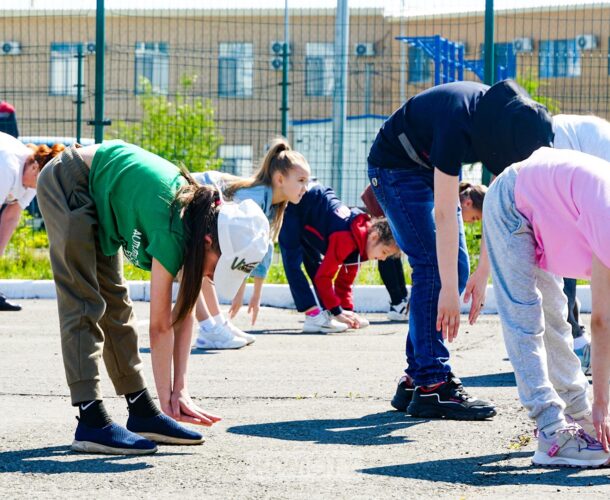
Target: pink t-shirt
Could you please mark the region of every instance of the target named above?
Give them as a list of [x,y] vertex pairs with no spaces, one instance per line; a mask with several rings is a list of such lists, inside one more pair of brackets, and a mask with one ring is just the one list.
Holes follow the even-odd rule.
[[596,157],[577,151],[541,148],[524,161],[517,164],[520,168],[515,185],[515,202],[517,210],[531,223],[536,239],[536,259],[540,267],[554,274],[565,277],[590,279],[593,255],[597,256],[606,266],[610,268],[610,163]]

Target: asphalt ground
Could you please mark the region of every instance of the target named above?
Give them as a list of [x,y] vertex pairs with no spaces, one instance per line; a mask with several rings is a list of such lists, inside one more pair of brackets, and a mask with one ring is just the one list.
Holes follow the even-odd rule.
[[[162,446],[157,454],[144,457],[126,457],[74,454],[69,449],[76,424],[76,410],[70,406],[61,360],[56,305],[53,300],[24,300],[22,313],[0,313],[0,498],[162,498],[178,495],[223,498],[539,498],[552,494],[556,498],[610,498],[610,470],[544,469],[531,466],[534,426],[518,402],[515,380],[504,349],[498,316],[483,316],[475,326],[462,327],[459,338],[451,347],[454,370],[472,394],[495,402],[499,414],[491,421],[475,422],[414,419],[392,410],[389,404],[403,367],[406,325],[388,322],[382,314],[368,314],[372,326],[362,331],[330,335],[301,333],[302,315],[289,310],[263,308],[253,333],[259,334],[256,344],[237,351],[192,351],[189,370],[190,392],[202,407],[223,417],[223,421],[205,431],[206,443],[193,447]],[[148,303],[135,303],[140,329],[141,351],[149,384],[153,386],[147,325]],[[116,396],[104,372],[103,387],[107,408],[116,421],[124,423],[127,415],[125,399]],[[245,328],[248,320],[244,315],[235,324]]]

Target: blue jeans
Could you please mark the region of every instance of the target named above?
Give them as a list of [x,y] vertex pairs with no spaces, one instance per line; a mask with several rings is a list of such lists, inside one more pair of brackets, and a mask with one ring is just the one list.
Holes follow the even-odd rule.
[[[412,287],[408,334],[406,344],[407,374],[413,378],[416,385],[430,385],[445,381],[451,368],[448,362],[449,352],[442,338],[441,332],[436,329],[438,302],[441,285],[436,250],[436,228],[434,216],[434,174],[432,170],[421,167],[393,169],[378,168],[369,164],[369,176],[375,194],[388,219],[390,226],[399,246],[407,255],[412,271]],[[469,260],[465,240],[461,211],[458,210],[459,240],[458,265],[459,292],[463,291],[469,276]]]

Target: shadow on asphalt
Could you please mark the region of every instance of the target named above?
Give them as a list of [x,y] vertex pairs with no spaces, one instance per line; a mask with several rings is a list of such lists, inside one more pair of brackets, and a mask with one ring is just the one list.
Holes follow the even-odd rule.
[[516,380],[513,372],[509,372],[507,373],[500,373],[463,377],[459,378],[466,387],[516,387]]
[[253,330],[249,328],[245,330],[249,333],[257,335],[257,334],[264,335],[291,335],[314,336],[325,336],[329,334],[323,333],[306,333],[299,329],[285,329],[281,328],[277,329],[265,329]]
[[412,442],[404,436],[391,435],[396,431],[404,429],[426,422],[427,420],[410,418],[403,413],[388,411],[350,419],[306,420],[300,420],[230,427],[227,431],[235,434],[294,441],[306,441],[321,444],[370,445],[388,445]]
[[[360,473],[421,480],[433,482],[444,482],[474,486],[527,485],[541,485],[568,486],[572,487],[597,486],[610,484],[607,469],[598,469],[599,475],[592,475],[590,469],[561,468],[542,469],[530,466],[531,451],[519,452],[461,458],[453,458],[445,460],[423,461],[418,463],[361,469]],[[528,458],[527,462],[521,464],[509,463],[508,460]]]
[[[208,350],[204,349],[192,348],[190,354],[193,355],[205,355],[216,354],[218,350],[211,350],[213,349]],[[139,349],[139,353],[144,354],[150,354],[152,350],[148,347],[144,347],[146,348],[141,348]]]
[[173,453],[163,452],[148,456],[140,456],[96,455],[76,453],[72,452],[69,446],[54,446],[50,447],[0,452],[0,474],[20,472],[25,474],[36,473],[51,474],[74,473],[121,473],[152,468],[153,464],[143,461],[151,457],[181,455],[186,453]]
[[263,329],[257,330],[247,329],[246,331],[251,334],[270,335],[287,335],[310,336],[342,336],[372,334],[382,336],[393,335],[398,332],[389,332],[379,333],[374,330],[374,326],[381,324],[386,324],[383,322],[371,322],[371,326],[361,330],[349,330],[338,333],[307,332],[305,332],[299,329]]

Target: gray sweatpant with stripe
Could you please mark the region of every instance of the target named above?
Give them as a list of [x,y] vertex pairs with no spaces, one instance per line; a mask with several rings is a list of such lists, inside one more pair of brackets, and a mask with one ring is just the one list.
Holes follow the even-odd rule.
[[588,382],[581,370],[580,361],[573,351],[573,340],[570,326],[567,320],[567,299],[563,292],[563,280],[539,268],[535,258],[535,238],[531,225],[515,208],[514,190],[518,172],[514,167],[510,167],[491,185],[484,202],[483,215],[484,236],[489,253],[495,294],[507,351],[515,373],[520,399],[540,429],[556,427],[565,423],[564,413],[575,416],[591,409],[587,396]]

